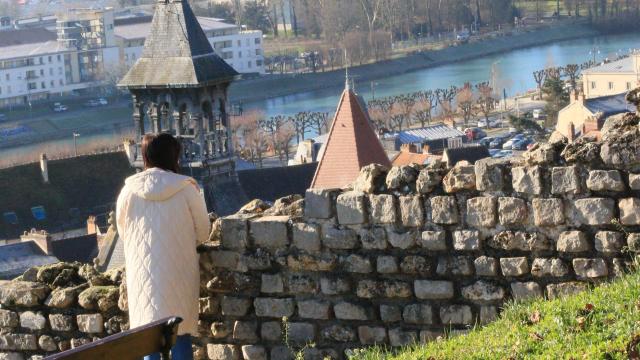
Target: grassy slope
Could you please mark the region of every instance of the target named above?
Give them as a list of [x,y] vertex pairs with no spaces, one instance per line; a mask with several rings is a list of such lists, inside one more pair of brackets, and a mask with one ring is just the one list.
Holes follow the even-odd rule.
[[[640,273],[633,273],[614,282],[568,298],[549,301],[540,300],[533,302],[508,305],[500,320],[483,328],[471,331],[468,335],[456,337],[405,350],[394,355],[382,352],[378,349],[370,350],[354,359],[367,360],[392,359],[396,360],[431,359],[605,359],[627,359],[627,346],[633,336],[640,333]],[[589,311],[587,304],[593,304],[593,310]],[[539,321],[531,320],[539,313]]]

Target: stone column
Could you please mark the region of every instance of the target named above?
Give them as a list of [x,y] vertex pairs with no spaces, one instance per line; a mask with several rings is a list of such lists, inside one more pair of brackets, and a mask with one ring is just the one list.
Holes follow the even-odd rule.
[[140,103],[134,102],[134,111],[133,116],[138,139],[141,140],[145,133],[144,118],[144,112],[143,107]]
[[154,133],[160,133],[162,127],[161,127],[159,114],[160,110],[158,105],[154,104],[150,112],[150,117],[153,128]]
[[202,113],[191,113],[192,120],[195,125],[195,133],[194,140],[196,144],[198,144],[199,149],[197,150],[201,158],[204,154],[205,144],[204,130],[203,121],[203,117]]

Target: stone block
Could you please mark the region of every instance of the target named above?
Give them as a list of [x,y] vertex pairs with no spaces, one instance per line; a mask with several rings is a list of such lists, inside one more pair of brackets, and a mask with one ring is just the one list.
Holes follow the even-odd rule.
[[226,296],[222,297],[221,305],[222,315],[227,316],[245,316],[248,312],[251,305],[251,300],[246,298],[241,298]]
[[102,333],[104,329],[102,324],[104,323],[103,318],[101,314],[85,314],[81,315],[77,315],[76,320],[77,320],[78,330],[81,332],[91,334],[97,334]]
[[539,284],[535,282],[515,282],[511,284],[511,289],[512,295],[515,300],[524,300],[528,299],[542,296],[542,290]]
[[286,283],[287,287],[289,293],[294,294],[316,294],[319,288],[318,283],[315,278],[305,274],[295,273],[289,273],[286,279]]
[[254,301],[255,312],[258,317],[270,317],[275,318],[290,317],[293,315],[295,306],[294,305],[294,300],[292,299],[259,298],[256,298]]
[[629,251],[634,252],[640,252],[640,233],[629,233],[627,237],[627,243]]
[[366,222],[365,199],[364,193],[354,192],[341,193],[337,198],[336,205],[337,216],[339,224],[344,225],[358,225]]
[[388,247],[386,230],[381,227],[375,227],[368,229],[364,228],[359,231],[360,239],[363,249],[372,250],[386,250]]
[[17,327],[20,323],[20,321],[19,317],[17,313],[12,311],[0,309],[0,329],[13,329]]
[[376,262],[376,269],[378,273],[385,274],[392,274],[398,272],[398,263],[396,258],[392,256],[378,256]]
[[[20,353],[14,352],[0,352],[0,360],[25,360],[24,356]],[[29,358],[29,360],[40,360],[42,359],[35,358],[31,357],[33,358]]]
[[233,333],[233,322],[228,321],[226,322],[213,322],[210,327],[210,331],[213,338],[218,339],[223,339],[227,337]]
[[372,272],[373,270],[371,263],[369,258],[362,256],[353,254],[345,257],[340,257],[340,262],[342,267],[346,272],[353,273],[367,274]]
[[433,267],[430,261],[426,257],[410,255],[403,258],[400,264],[401,271],[406,274],[415,274],[423,276],[427,276],[431,275],[433,271]]
[[499,220],[500,224],[505,225],[515,225],[525,223],[527,219],[528,214],[526,202],[522,199],[510,197],[499,197],[498,200],[498,210]]
[[418,299],[425,300],[436,300],[449,299],[453,298],[454,294],[454,289],[453,282],[447,281],[423,280],[414,280],[414,286],[415,294]]
[[351,286],[348,280],[343,278],[332,279],[330,278],[322,278],[320,282],[321,286],[321,290],[324,295],[338,295],[347,293],[351,291]]
[[323,339],[336,342],[352,342],[356,340],[356,333],[353,328],[346,326],[338,325],[334,325],[325,328],[321,331],[321,335]]
[[204,297],[199,299],[199,314],[206,315],[217,315],[220,311],[220,302],[217,298],[213,297]]
[[438,257],[438,264],[436,269],[436,273],[441,276],[468,276],[473,274],[473,264],[470,258],[462,256],[460,257]]
[[396,347],[409,346],[417,343],[418,335],[416,331],[410,330],[405,330],[397,328],[389,329],[389,342],[392,347]]
[[338,259],[336,255],[328,251],[317,254],[295,253],[286,256],[286,263],[290,270],[297,271],[334,271],[338,264]]
[[396,209],[396,201],[394,195],[388,195],[384,194],[382,195],[371,195],[369,196],[371,216],[371,222],[375,224],[394,224],[397,218]]
[[401,310],[398,306],[392,305],[386,305],[382,304],[384,305],[380,305],[380,312],[381,320],[386,323],[390,323],[402,321],[402,314]]
[[48,286],[40,283],[20,281],[4,281],[0,280],[0,304],[4,306],[12,306],[35,307],[43,304],[50,291]]
[[624,225],[640,225],[640,198],[627,198],[625,199],[620,199],[618,203],[620,214],[620,223]]
[[382,291],[382,295],[387,298],[410,298],[413,294],[412,290],[412,286],[408,283],[402,281],[392,280],[382,282],[381,287]]
[[435,196],[430,198],[432,221],[437,224],[449,225],[450,224],[455,224],[459,222],[459,212],[455,196]]
[[443,339],[445,336],[444,331],[421,330],[419,335],[421,345],[422,344],[426,344],[430,342],[438,340],[438,338]]
[[502,287],[491,282],[488,282],[484,280],[480,280],[468,286],[462,288],[462,294],[464,298],[478,304],[489,304],[499,302],[504,299],[505,291]]
[[531,270],[531,274],[536,277],[561,277],[565,276],[569,273],[569,269],[563,260],[555,258],[535,258],[532,264]]
[[19,314],[20,323],[20,327],[34,331],[38,331],[43,330],[46,328],[47,321],[43,314],[30,311],[26,311]]
[[418,175],[418,171],[413,166],[407,165],[403,165],[401,166],[395,166],[391,168],[386,177],[385,181],[387,188],[393,190],[397,190],[415,182]]
[[222,268],[232,270],[239,270],[240,253],[233,251],[215,250],[208,253],[212,266],[218,268]]
[[479,318],[481,324],[488,324],[494,321],[498,318],[498,312],[496,307],[494,306],[481,306],[480,309],[480,314]]
[[421,304],[411,304],[404,307],[403,312],[403,316],[404,322],[409,324],[424,325],[433,324],[433,313],[431,305]]
[[263,346],[253,345],[246,345],[241,347],[242,355],[244,360],[267,360],[267,355],[266,350]]
[[55,352],[58,348],[54,338],[48,335],[43,335],[38,338],[38,344],[40,348],[44,351],[49,352]]
[[35,335],[29,334],[20,334],[10,333],[8,334],[0,334],[0,351],[8,350],[27,351],[34,351],[38,350],[37,339]]
[[327,224],[322,226],[322,231],[323,235],[322,242],[324,246],[330,249],[343,250],[348,250],[356,248],[358,242],[358,238],[357,234],[354,230],[346,228],[337,228],[331,224]]
[[476,190],[476,179],[474,166],[464,162],[460,162],[454,166],[444,178],[442,182],[444,191],[448,193],[454,193],[466,190]]
[[481,249],[480,234],[478,231],[468,230],[463,230],[461,231],[455,231],[453,234],[453,246],[455,250],[462,251],[476,251]]
[[421,233],[421,237],[418,241],[419,245],[425,249],[431,251],[447,251],[446,236],[446,232],[442,231],[425,231]]
[[636,174],[630,173],[629,176],[629,186],[631,190],[636,190],[634,191],[640,190],[640,174]]
[[625,190],[625,186],[621,176],[620,172],[616,170],[591,170],[588,177],[587,182],[587,188],[592,191],[603,191],[620,192]]
[[416,181],[416,191],[421,194],[426,194],[430,193],[440,184],[442,180],[442,176],[438,170],[430,167],[428,167],[422,170],[421,170]]
[[328,219],[332,217],[334,212],[333,210],[332,200],[335,195],[335,191],[331,190],[317,189],[310,189],[306,191],[305,198],[305,217],[307,218]]
[[547,285],[546,291],[547,293],[547,297],[550,299],[560,298],[573,295],[588,289],[588,285],[586,283],[578,282],[564,282],[566,283],[551,284]]
[[207,355],[209,360],[240,360],[241,355],[238,346],[234,345],[216,344],[207,344]]
[[496,211],[497,201],[495,197],[476,197],[467,200],[467,215],[466,220],[468,225],[475,227],[493,227],[496,223]]
[[563,201],[557,198],[551,198],[545,199],[537,198],[532,200],[532,206],[535,226],[555,226],[563,224],[565,221]]
[[366,309],[362,306],[351,303],[345,302],[340,302],[334,305],[334,313],[336,318],[340,320],[354,320],[365,321],[369,319],[368,313]]
[[530,270],[529,268],[528,259],[525,257],[513,257],[509,258],[500,258],[500,265],[503,275],[507,277],[515,277],[522,276],[528,274]]
[[235,321],[233,329],[233,339],[245,343],[253,343],[258,340],[257,331],[257,323],[252,321]]
[[330,307],[329,303],[323,301],[317,300],[298,300],[298,315],[302,318],[307,319],[311,319],[324,320],[329,319]]
[[400,214],[400,219],[403,226],[408,227],[421,227],[424,222],[424,208],[422,202],[421,196],[402,196],[398,199]]
[[68,332],[73,331],[75,327],[74,324],[73,317],[69,315],[57,314],[49,314],[49,323],[52,331]]
[[311,253],[315,253],[320,252],[321,248],[320,233],[320,229],[319,225],[313,224],[297,223],[292,225],[292,232],[293,246],[300,250],[302,250]]
[[495,258],[491,257],[484,256],[480,256],[474,260],[475,273],[479,276],[497,276],[498,262]]
[[284,292],[284,283],[281,274],[261,274],[261,292],[267,294],[278,294]]
[[289,324],[289,340],[294,344],[306,344],[311,343],[315,340],[316,334],[316,330],[314,325],[310,323],[294,322]]
[[473,314],[470,307],[466,305],[448,305],[440,308],[440,316],[441,322],[445,325],[469,325],[473,323]]
[[534,166],[530,167],[512,167],[512,185],[515,192],[526,194],[531,194],[538,195],[542,193],[543,187],[541,177],[542,172],[540,166]]
[[479,191],[502,191],[504,186],[504,170],[508,163],[508,160],[502,159],[495,159],[489,158],[487,159],[483,159],[476,161],[475,166],[476,189]]
[[417,240],[418,234],[415,230],[411,230],[406,232],[398,232],[391,228],[387,230],[388,241],[394,248],[405,249],[412,247],[416,244]]
[[294,359],[294,355],[293,353],[288,347],[284,346],[277,346],[272,348],[270,354],[271,354],[270,358],[276,360],[274,359],[281,360],[292,360]]
[[250,226],[252,235],[256,246],[266,248],[273,251],[287,247],[289,245],[289,241],[287,231],[287,225],[290,219],[288,216],[267,216],[252,220]]
[[45,301],[45,306],[53,308],[64,309],[68,308],[73,305],[76,300],[78,293],[77,289],[73,288],[60,288],[52,291],[49,295]]
[[224,249],[233,250],[245,250],[249,243],[248,226],[248,216],[244,215],[233,215],[226,217],[220,219],[221,225],[221,244]]
[[282,341],[282,329],[280,321],[273,321],[271,322],[266,322],[262,323],[261,328],[261,336],[262,340],[274,342],[278,341]]
[[560,234],[557,243],[557,251],[561,252],[570,253],[578,253],[587,251],[591,250],[591,245],[588,240],[586,236],[583,232],[579,231],[565,231]]
[[584,225],[609,225],[614,217],[614,209],[615,203],[613,199],[603,198],[588,198],[586,199],[579,199],[574,202],[575,213],[574,215],[577,222]]
[[385,327],[360,326],[358,329],[358,337],[361,344],[366,345],[376,345],[385,344],[387,341],[387,332]]
[[573,260],[573,267],[577,277],[584,279],[593,279],[605,277],[609,274],[606,262],[600,258],[578,258]]
[[372,299],[382,297],[383,293],[382,282],[377,281],[373,280],[360,280],[357,285],[356,295],[361,298]]
[[621,251],[624,245],[624,241],[623,234],[619,232],[609,231],[598,231],[595,236],[595,247],[596,251],[603,253],[611,254],[615,254]]
[[550,193],[558,195],[573,194],[573,195],[581,193],[582,188],[578,168],[575,166],[570,166],[566,167],[554,167],[551,172],[551,178],[552,184]]

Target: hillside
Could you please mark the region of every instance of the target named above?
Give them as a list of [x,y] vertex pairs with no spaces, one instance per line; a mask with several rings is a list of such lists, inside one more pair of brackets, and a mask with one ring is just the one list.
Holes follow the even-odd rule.
[[[369,350],[354,356],[351,360],[373,360],[388,359],[399,360],[428,359],[617,359],[638,359],[638,342],[640,342],[640,273],[636,272],[625,276],[612,283],[567,298],[550,301],[539,300],[534,302],[508,305],[500,320],[483,328],[472,330],[469,334],[435,342],[402,351],[396,354],[390,354],[377,349]],[[630,355],[627,347],[636,336],[635,357]]]

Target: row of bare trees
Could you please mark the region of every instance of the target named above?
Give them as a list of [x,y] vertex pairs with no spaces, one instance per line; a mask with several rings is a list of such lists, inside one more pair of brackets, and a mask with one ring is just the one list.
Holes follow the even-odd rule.
[[292,143],[298,143],[304,140],[308,133],[321,134],[326,133],[328,129],[330,114],[325,112],[300,112],[291,116],[279,115],[267,118],[262,111],[252,110],[233,118],[231,129],[236,153],[241,157],[261,167],[266,155],[277,156],[282,163],[286,164],[291,157]]

